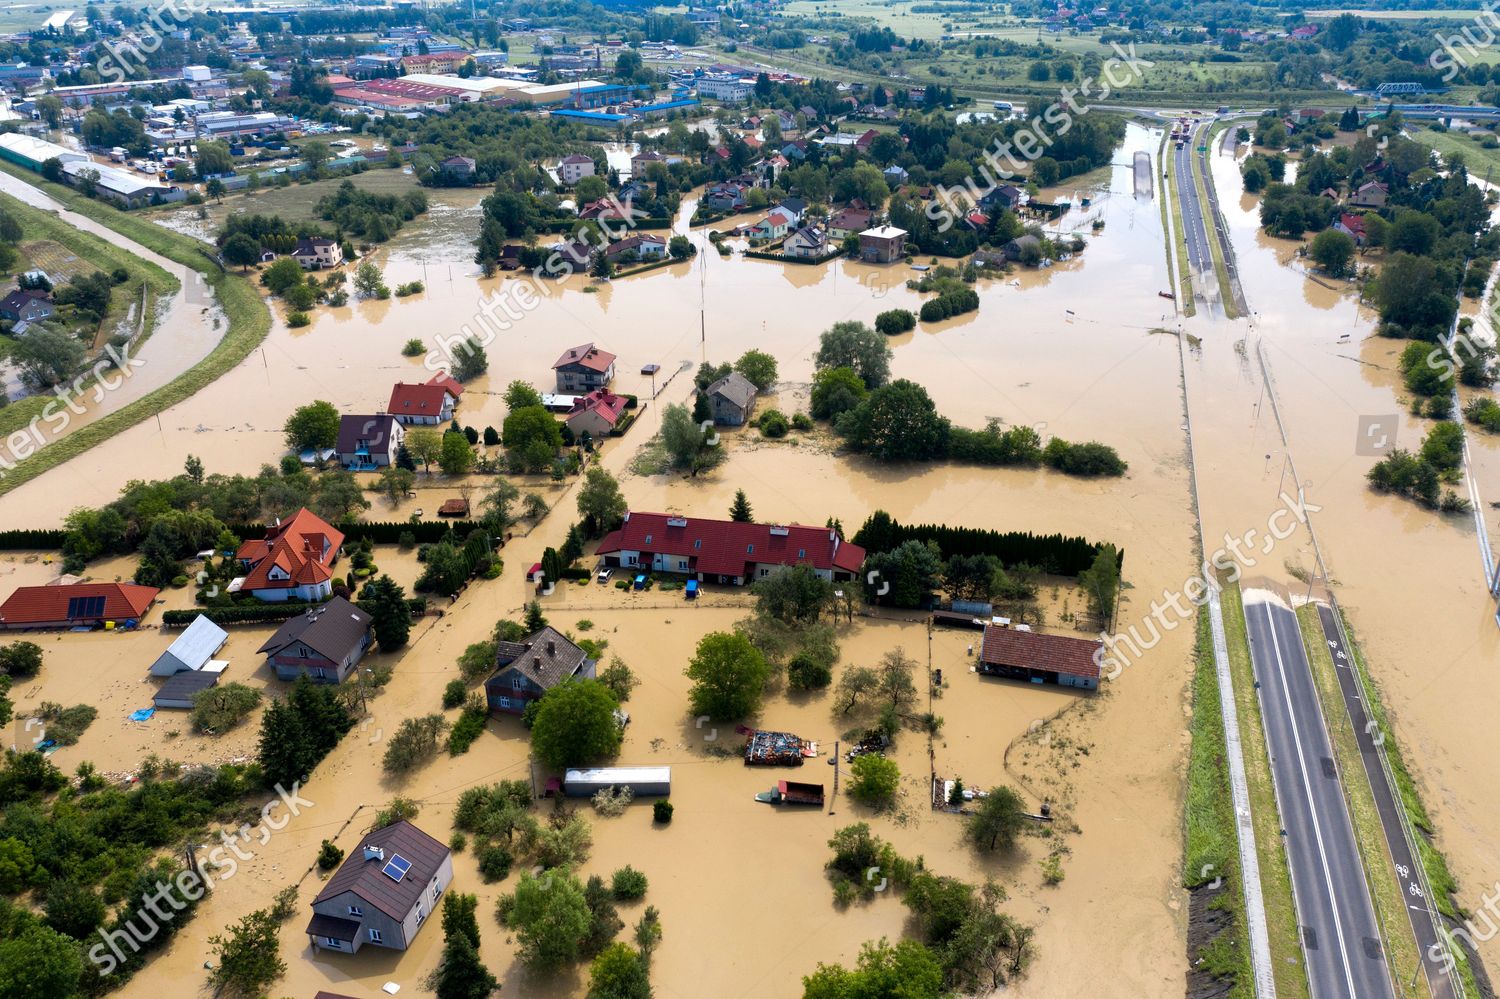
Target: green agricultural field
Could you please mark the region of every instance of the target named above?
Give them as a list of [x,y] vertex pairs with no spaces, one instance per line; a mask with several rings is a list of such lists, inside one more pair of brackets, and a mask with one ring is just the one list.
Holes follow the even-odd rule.
[[[401,170],[377,166],[369,170],[350,176],[303,183],[294,182],[288,187],[263,186],[255,191],[243,191],[226,194],[222,203],[206,202],[204,206],[215,229],[219,228],[231,212],[255,212],[275,214],[292,223],[316,220],[315,206],[320,199],[333,193],[345,179],[351,180],[357,187],[374,193],[400,195],[419,187],[415,177]],[[177,213],[183,210],[180,204],[154,210],[159,213]]]
[[1475,139],[1458,132],[1441,132],[1423,128],[1409,133],[1414,140],[1430,147],[1445,157],[1454,154],[1461,155],[1466,168],[1471,175],[1482,179],[1492,172],[1494,177],[1500,178],[1500,149],[1486,149]]

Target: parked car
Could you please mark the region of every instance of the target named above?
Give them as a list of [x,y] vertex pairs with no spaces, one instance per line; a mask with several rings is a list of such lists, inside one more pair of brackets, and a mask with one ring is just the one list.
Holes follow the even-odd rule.
[[596,580],[599,584],[607,584],[613,575],[613,570],[607,567],[598,569]]

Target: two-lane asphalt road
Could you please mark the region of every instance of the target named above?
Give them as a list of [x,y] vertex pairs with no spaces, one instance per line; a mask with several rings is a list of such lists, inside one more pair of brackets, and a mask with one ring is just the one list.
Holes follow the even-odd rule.
[[1393,993],[1378,926],[1313,679],[1295,615],[1280,603],[1246,594],[1245,609],[1252,656],[1288,859],[1311,991],[1315,999],[1388,999]]
[[1175,149],[1175,173],[1178,195],[1182,211],[1184,233],[1195,290],[1198,282],[1198,275],[1213,272],[1213,263],[1208,241],[1209,237],[1195,178],[1192,157],[1193,142],[1198,141],[1196,128],[1181,146]]

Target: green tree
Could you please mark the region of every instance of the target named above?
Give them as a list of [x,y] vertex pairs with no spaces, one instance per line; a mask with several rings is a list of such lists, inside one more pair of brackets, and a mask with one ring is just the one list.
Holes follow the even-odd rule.
[[309,449],[321,450],[334,448],[337,443],[340,418],[338,411],[331,403],[319,400],[296,409],[283,426],[287,446],[294,451]]
[[917,318],[910,310],[900,309],[894,309],[879,313],[875,319],[875,330],[884,336],[892,336],[911,331],[915,328]]
[[403,587],[388,575],[383,574],[365,585],[361,597],[360,604],[371,616],[374,635],[382,652],[393,652],[405,646],[409,637],[411,614]]
[[286,965],[280,956],[276,921],[268,910],[258,910],[242,918],[231,930],[228,936],[218,935],[210,937],[210,944],[217,957],[208,979],[224,993],[235,996],[254,997],[262,995],[267,987],[285,973]]
[[283,296],[290,288],[306,283],[306,274],[298,263],[290,257],[281,257],[272,263],[261,275],[261,282],[272,294]]
[[515,931],[522,961],[539,969],[554,969],[576,961],[591,925],[591,913],[581,885],[576,877],[566,870],[549,870],[537,876],[524,872],[505,912],[504,923]]
[[966,834],[975,847],[984,851],[1010,848],[1026,822],[1024,803],[1014,791],[1007,787],[1000,787],[991,791],[988,796],[980,800],[978,810],[967,819]]
[[539,405],[510,410],[502,423],[501,441],[512,457],[513,467],[517,465],[527,471],[540,471],[551,466],[562,444],[561,425],[553,415]]
[[405,445],[415,459],[421,462],[425,473],[430,471],[430,464],[441,459],[443,444],[442,435],[431,426],[412,427],[406,434]]
[[852,449],[865,452],[882,461],[908,461],[937,459],[947,455],[950,432],[949,421],[937,413],[935,405],[923,387],[912,381],[902,379],[876,389],[864,401],[838,419],[836,428]]
[[900,771],[895,761],[878,754],[871,753],[857,757],[851,766],[850,794],[856,800],[872,807],[881,808],[889,807],[894,801],[899,788]]
[[218,734],[229,730],[250,714],[259,704],[262,698],[261,692],[236,681],[200,690],[193,698],[193,707],[190,717],[194,732]]
[[621,523],[628,507],[618,483],[610,473],[596,465],[588,469],[577,497],[577,507],[580,515],[593,525],[594,530],[601,534],[614,529]]
[[456,348],[452,374],[459,382],[468,382],[486,373],[488,369],[488,356],[483,344],[476,336],[471,336]]
[[868,396],[868,390],[857,372],[848,367],[823,368],[815,373],[811,394],[811,412],[813,417],[819,419],[832,419],[854,408]]
[[590,967],[590,979],[587,999],[651,999],[653,993],[650,985],[648,969],[644,957],[623,943],[611,943],[595,958]]
[[614,715],[618,703],[609,688],[595,680],[566,679],[552,689],[541,699],[531,731],[532,750],[548,766],[558,770],[611,757],[617,752],[621,741],[620,726]]
[[737,489],[735,495],[734,500],[729,512],[730,518],[732,522],[749,523],[753,522],[753,510],[743,489]]
[[442,913],[442,926],[445,940],[449,940],[460,934],[467,938],[476,949],[480,943],[480,933],[477,918],[477,896],[458,892],[450,892],[444,898]]
[[705,446],[705,431],[701,424],[694,422],[691,414],[685,405],[669,404],[662,410],[661,425],[661,439],[674,466],[681,468],[691,466]]
[[1113,616],[1120,583],[1118,550],[1111,544],[1101,544],[1089,568],[1079,574],[1079,585],[1085,592],[1092,613],[1102,622],[1108,622]]
[[859,321],[843,321],[835,324],[821,335],[819,349],[815,357],[815,365],[819,370],[844,367],[852,369],[869,389],[878,388],[889,379],[889,364],[892,353],[883,336]]
[[389,297],[389,290],[383,280],[383,275],[379,267],[371,261],[366,260],[359,263],[356,269],[354,279],[354,286],[357,293],[364,298],[373,298],[384,299]]
[[82,949],[76,941],[45,926],[33,925],[0,942],[0,993],[8,999],[46,999],[78,995],[83,973]]
[[903,999],[939,999],[948,993],[945,987],[943,966],[931,950],[918,941],[905,939],[892,948],[883,938],[877,943],[866,943],[861,952],[856,969],[850,970],[838,965],[819,964],[816,971],[803,979],[803,999],[859,999],[866,997],[889,997]]
[[770,389],[776,382],[778,373],[776,359],[771,355],[763,351],[752,349],[744,353],[734,363],[734,370],[754,384],[759,391],[764,392]]
[[232,234],[225,242],[222,251],[226,262],[246,268],[258,262],[260,253],[260,248],[255,239],[244,232]]
[[462,433],[447,432],[443,435],[439,463],[444,473],[451,475],[460,475],[468,472],[473,463],[474,457],[472,448]]
[[378,481],[378,492],[387,498],[393,507],[397,507],[410,492],[414,483],[414,473],[395,465],[388,465],[381,470]]
[[501,987],[501,983],[481,961],[476,944],[464,933],[448,936],[435,977],[434,985],[437,999],[485,999]]
[[40,646],[31,641],[16,641],[0,647],[0,673],[17,678],[30,678],[36,676],[43,664],[43,652]]
[[1315,236],[1310,245],[1310,255],[1314,262],[1331,276],[1341,277],[1346,274],[1355,252],[1354,240],[1347,233],[1334,229],[1327,229]]
[[513,380],[507,387],[504,394],[504,399],[508,412],[530,407],[542,407],[542,397],[533,386],[523,381]]
[[811,622],[817,619],[832,597],[833,584],[819,576],[809,564],[778,567],[762,578],[755,580],[751,592],[756,596],[758,613],[785,623]]
[[694,715],[707,715],[715,720],[732,720],[752,715],[758,708],[771,669],[763,654],[743,635],[720,632],[707,634],[698,644],[695,654],[684,674],[693,682],[689,694]]
[[878,603],[901,607],[918,607],[938,585],[943,569],[940,552],[935,544],[912,539],[902,543],[890,551],[877,553],[868,557],[865,566],[867,580],[872,578],[870,594]]

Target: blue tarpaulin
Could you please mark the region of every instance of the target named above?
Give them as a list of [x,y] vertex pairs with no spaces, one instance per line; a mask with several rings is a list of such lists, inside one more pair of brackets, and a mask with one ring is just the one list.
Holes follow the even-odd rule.
[[129,715],[130,720],[138,722],[142,722],[150,719],[155,714],[155,708],[146,708],[136,710]]

